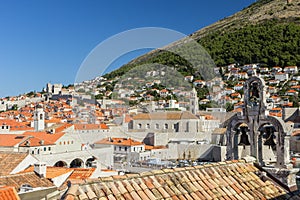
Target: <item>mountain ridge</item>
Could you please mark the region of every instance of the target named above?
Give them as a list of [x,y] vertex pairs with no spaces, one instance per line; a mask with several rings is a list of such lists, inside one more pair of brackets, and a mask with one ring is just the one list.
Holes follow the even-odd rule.
[[[253,61],[254,62],[258,61],[270,65],[283,65],[300,63],[300,58],[297,56],[300,51],[298,43],[300,44],[300,0],[260,0],[236,13],[199,30],[189,35],[188,37],[170,44],[161,49],[156,49],[134,59],[129,62],[118,69],[106,75],[108,77],[113,77],[122,75],[135,66],[141,64],[157,62],[161,64],[180,65],[187,62],[175,61],[177,62],[171,61],[168,57],[176,57],[171,53],[166,53],[167,49],[181,44],[188,39],[193,39],[202,45],[212,56],[218,66],[229,64],[233,62],[240,63]],[[293,28],[296,36],[295,41],[291,42],[287,41],[288,45],[292,47],[290,53],[297,54],[292,56],[292,62],[289,62],[289,55],[285,55],[282,57],[276,58],[276,62],[271,62],[273,54],[287,54],[283,43],[285,43],[285,28],[291,24],[296,25]],[[274,47],[270,44],[272,47],[265,49],[261,49],[264,51],[263,55],[259,55],[257,60],[253,54],[248,59],[246,54],[251,54],[254,48],[262,48],[265,37],[266,38],[271,35],[275,35],[273,39],[279,42],[273,45],[282,47],[273,51]],[[238,53],[245,54],[241,57],[240,55],[229,55],[230,58],[223,58],[226,52],[222,52],[222,50],[231,51],[231,48],[236,48],[243,49]],[[225,35],[224,37],[232,37],[230,41],[231,43],[236,39],[233,37],[239,37],[242,47],[235,45],[223,46],[228,40],[228,38],[221,38]],[[252,34],[256,35],[255,39],[250,38],[251,43],[259,43],[260,46],[254,45],[250,48],[247,43]],[[281,31],[282,33],[275,34],[277,26]],[[243,33],[244,29],[251,29],[246,31],[248,33]],[[216,42],[217,38],[220,42]],[[272,55],[268,55],[270,51]],[[267,29],[272,29],[271,32]]]

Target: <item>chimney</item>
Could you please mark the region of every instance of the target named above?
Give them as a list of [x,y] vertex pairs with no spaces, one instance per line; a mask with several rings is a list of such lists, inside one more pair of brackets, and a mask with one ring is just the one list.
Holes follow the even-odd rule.
[[34,172],[38,174],[40,177],[45,178],[46,178],[46,172],[47,166],[46,168],[46,163],[44,163],[38,162],[40,163],[35,163],[34,166]]

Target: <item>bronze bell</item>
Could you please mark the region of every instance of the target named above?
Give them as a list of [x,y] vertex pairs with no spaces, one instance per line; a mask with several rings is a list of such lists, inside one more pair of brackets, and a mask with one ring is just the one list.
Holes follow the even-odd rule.
[[241,137],[240,140],[239,145],[250,145],[249,139],[248,136],[245,131],[242,131]]
[[272,146],[272,147],[276,145],[275,141],[274,140],[275,136],[274,133],[267,133],[266,135],[266,139],[264,143],[264,145]]

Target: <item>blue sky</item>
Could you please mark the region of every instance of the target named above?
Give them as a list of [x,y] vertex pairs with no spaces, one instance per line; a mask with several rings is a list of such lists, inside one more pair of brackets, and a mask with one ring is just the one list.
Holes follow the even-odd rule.
[[[250,5],[255,0],[217,0],[209,1],[193,0],[187,1],[165,0],[153,0],[149,1],[143,0],[54,0],[0,0],[0,66],[1,71],[0,88],[0,97],[22,94],[35,90],[39,91],[45,86],[47,82],[69,84],[74,82],[78,70],[81,64],[91,51],[101,42],[121,32],[135,28],[150,27],[159,27],[171,29],[187,35],[234,13]],[[147,50],[134,52],[114,62],[115,68]]]

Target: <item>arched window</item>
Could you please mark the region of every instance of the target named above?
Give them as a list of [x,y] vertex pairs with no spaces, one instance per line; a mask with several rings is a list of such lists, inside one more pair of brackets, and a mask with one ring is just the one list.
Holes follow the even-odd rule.
[[168,124],[166,124],[164,125],[165,129],[168,129]]
[[155,128],[158,129],[159,129],[159,124],[155,124]]
[[43,120],[43,114],[41,112],[40,116],[40,120]]

